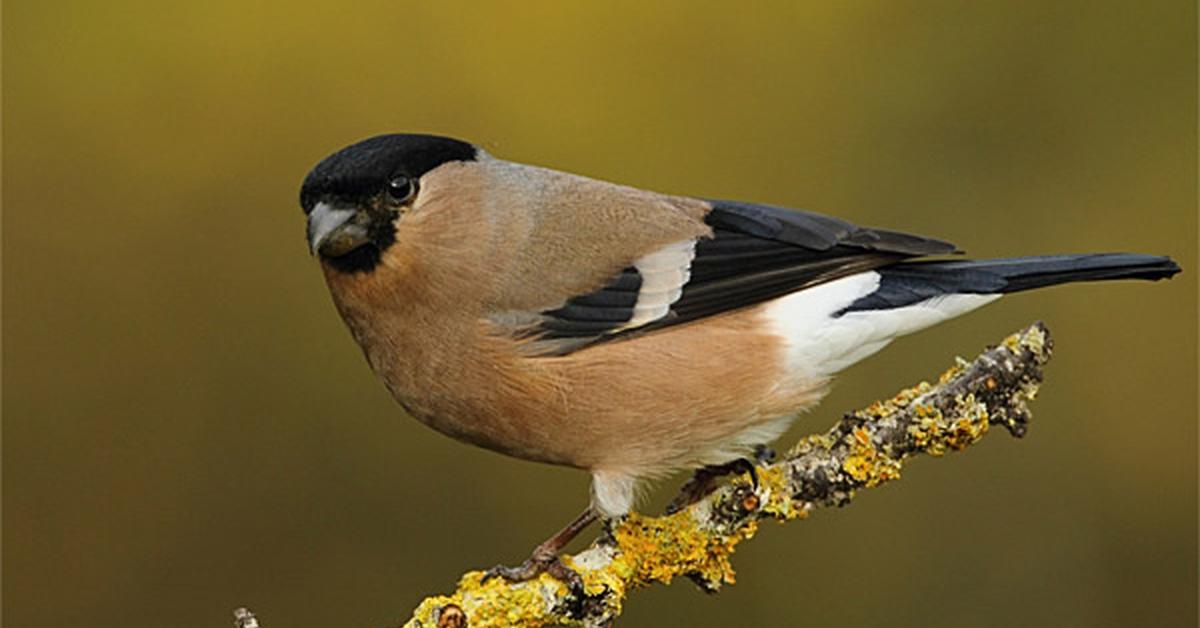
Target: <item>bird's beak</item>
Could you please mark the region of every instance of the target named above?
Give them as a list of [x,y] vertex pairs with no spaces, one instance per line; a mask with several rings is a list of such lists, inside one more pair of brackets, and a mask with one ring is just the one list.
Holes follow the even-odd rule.
[[369,239],[367,225],[369,218],[365,212],[357,209],[337,208],[325,202],[317,203],[309,215],[307,232],[311,254],[319,253],[326,257],[339,257],[367,243]]

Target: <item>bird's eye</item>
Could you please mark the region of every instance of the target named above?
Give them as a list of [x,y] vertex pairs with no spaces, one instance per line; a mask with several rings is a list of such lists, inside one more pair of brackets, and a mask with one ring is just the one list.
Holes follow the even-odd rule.
[[387,191],[388,195],[396,202],[402,203],[411,199],[415,192],[416,187],[413,181],[405,176],[400,175],[393,178],[388,182]]

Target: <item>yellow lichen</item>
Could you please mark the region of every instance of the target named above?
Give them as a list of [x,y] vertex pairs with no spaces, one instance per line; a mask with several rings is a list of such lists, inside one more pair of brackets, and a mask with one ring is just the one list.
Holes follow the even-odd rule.
[[906,407],[912,401],[918,397],[927,393],[931,390],[932,386],[927,381],[923,381],[916,385],[904,390],[893,397],[889,402],[898,407]]
[[419,628],[432,627],[437,625],[437,613],[444,607],[449,604],[461,605],[461,600],[456,596],[432,596],[423,600],[414,612],[412,619],[405,625],[415,628]]
[[948,445],[957,450],[961,450],[981,439],[987,432],[989,428],[989,414],[986,404],[979,402],[973,394],[969,394],[956,399],[956,414],[958,418],[953,422],[947,441]]
[[814,434],[803,437],[791,448],[787,452],[786,457],[791,458],[796,457],[807,451],[818,449],[828,450],[832,449],[835,444],[834,439],[827,433],[822,434]]
[[785,471],[780,465],[766,468],[761,467],[757,469],[760,491],[765,497],[765,501],[760,505],[760,510],[782,522],[797,518],[807,517],[808,513],[806,509],[800,507],[792,500]]
[[906,429],[916,447],[931,456],[941,456],[949,449],[962,450],[981,439],[987,433],[989,426],[989,417],[986,405],[978,401],[972,394],[957,398],[954,410],[954,419],[946,426],[946,420],[941,411],[931,406],[923,406],[916,408],[915,415],[919,418]]
[[1040,325],[1034,325],[1021,332],[1010,335],[1001,344],[1015,353],[1020,351],[1023,348],[1030,350],[1036,355],[1041,356],[1045,354],[1046,346],[1046,335],[1043,329]]
[[944,448],[939,445],[939,438],[941,431],[940,424],[942,417],[940,411],[934,411],[919,415],[918,419],[908,426],[907,433],[913,440],[915,446],[926,453],[933,456],[941,456],[944,452]]
[[608,564],[607,568],[601,569],[586,569],[577,564],[573,557],[564,555],[561,559],[567,567],[579,573],[583,582],[585,595],[596,596],[608,591],[616,594],[611,597],[614,603],[614,609],[619,613],[621,608],[620,603],[624,596],[632,572],[625,563],[614,561]]
[[862,428],[856,428],[849,437],[850,453],[844,460],[842,464],[843,470],[855,480],[868,487],[872,487],[887,481],[899,478],[902,464],[899,460],[879,451],[872,441],[869,434]]
[[470,627],[481,628],[520,625],[535,627],[555,624],[560,619],[550,615],[550,610],[544,602],[547,597],[561,597],[567,594],[566,585],[545,573],[528,582],[514,585],[501,578],[496,578],[483,582],[484,571],[473,571],[466,574],[460,579],[458,589],[453,596],[439,596],[428,598],[422,602],[407,625],[416,628],[436,627],[438,613],[449,604],[457,605],[465,614]]
[[738,542],[753,536],[757,528],[756,522],[750,521],[730,537],[703,531],[697,524],[691,509],[670,516],[660,517],[646,517],[632,512],[615,530],[613,534],[622,553],[612,561],[614,566],[620,564],[631,573],[630,584],[635,587],[655,582],[669,583],[676,575],[695,574],[708,583],[734,583],[734,574],[730,558]]
[[971,364],[960,357],[956,357],[956,364],[943,372],[939,377],[938,381],[939,385],[944,384],[956,377],[962,374],[963,370]]

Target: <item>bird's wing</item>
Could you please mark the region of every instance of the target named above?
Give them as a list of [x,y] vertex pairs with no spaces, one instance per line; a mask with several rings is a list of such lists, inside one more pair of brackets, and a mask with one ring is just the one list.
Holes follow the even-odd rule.
[[712,231],[712,236],[676,242],[633,261],[601,289],[571,297],[559,307],[539,312],[522,331],[532,354],[562,355],[596,343],[621,339],[749,306],[850,275],[915,257],[953,253],[957,249],[947,242],[888,230],[865,228],[821,214],[769,206],[728,201],[714,201],[704,219]]

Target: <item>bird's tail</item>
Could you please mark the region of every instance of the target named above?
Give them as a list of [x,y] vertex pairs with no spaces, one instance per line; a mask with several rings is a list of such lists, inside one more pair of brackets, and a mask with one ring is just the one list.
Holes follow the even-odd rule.
[[1058,255],[976,260],[924,261],[901,263],[879,269],[880,284],[877,290],[853,303],[846,311],[898,308],[936,297],[959,294],[1005,294],[1071,282],[1125,279],[1157,280],[1171,277],[1180,271],[1180,267],[1168,257],[1125,253],[1097,253],[1093,254]]
[[1180,272],[1178,265],[1167,257],[1120,253],[1100,254],[1062,255],[982,260],[917,261],[901,263],[850,276],[781,298],[767,311],[781,335],[788,339],[794,362],[819,375],[831,375],[883,348],[892,340],[978,308],[1004,294],[1069,282],[1120,279],[1162,280]]

